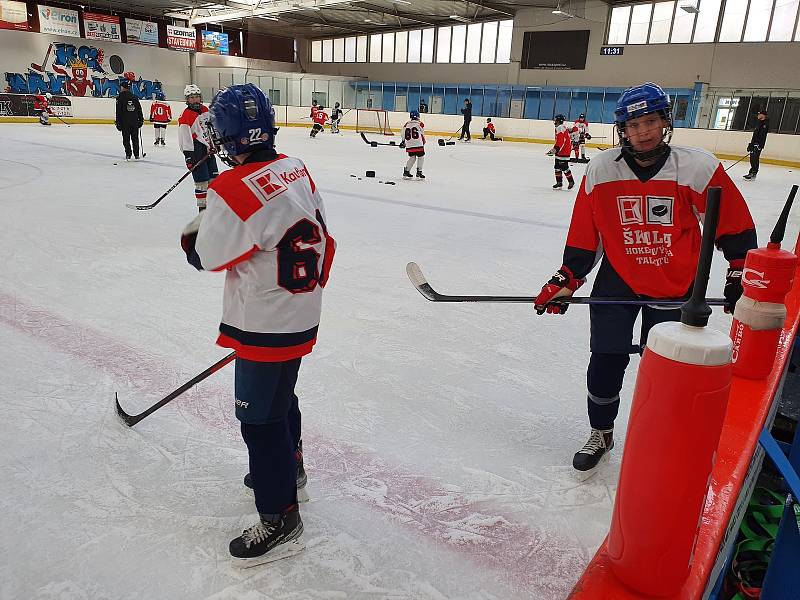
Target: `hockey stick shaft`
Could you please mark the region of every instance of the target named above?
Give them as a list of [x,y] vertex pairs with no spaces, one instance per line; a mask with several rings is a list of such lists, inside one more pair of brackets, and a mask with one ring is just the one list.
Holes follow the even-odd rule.
[[726,172],[734,166],[746,158],[747,158],[751,155],[749,151],[748,153],[740,158],[735,162],[728,167],[723,170],[726,171]]
[[65,121],[58,115],[54,113],[52,113],[53,116],[67,126],[70,127],[71,125]]
[[143,140],[141,130],[141,126],[139,129],[138,127],[139,140],[140,144],[139,144],[142,155],[143,158],[147,156],[147,154],[144,148]]
[[[468,295],[448,295],[437,292],[427,281],[419,266],[411,261],[406,267],[407,275],[416,289],[429,301],[436,302],[507,303],[534,303],[535,296]],[[650,299],[603,297],[578,297],[572,296],[560,298],[553,303],[595,305],[617,305],[622,304],[636,306],[673,306],[678,307],[685,303],[686,299]],[[725,305],[725,298],[710,298],[706,300],[709,305]]]
[[198,167],[211,157],[211,153],[209,153],[182,176],[153,203],[148,205],[140,205],[126,204],[126,207],[137,210],[148,210],[153,208],[158,204]]
[[164,398],[146,410],[139,414],[135,415],[129,415],[123,410],[119,402],[117,392],[115,396],[116,411],[126,425],[130,428],[145,418],[188,390],[201,381],[207,378],[231,362],[235,359],[235,351],[231,353],[214,364],[169,394]]

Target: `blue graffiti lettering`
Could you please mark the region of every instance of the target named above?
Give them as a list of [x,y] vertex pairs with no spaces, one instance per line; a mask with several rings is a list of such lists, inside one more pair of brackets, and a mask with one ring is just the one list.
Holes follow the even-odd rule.
[[116,97],[119,93],[119,80],[111,80],[106,78],[102,78],[93,77],[92,79],[94,86],[92,94],[95,97]]
[[6,81],[8,85],[10,93],[27,93],[28,91],[26,78],[22,74],[16,73],[11,73],[7,72],[5,75]]
[[[54,46],[56,50],[54,61],[55,65],[65,66],[72,60],[78,57],[75,46],[71,44],[61,43],[55,43]],[[46,65],[42,65],[43,69]]]

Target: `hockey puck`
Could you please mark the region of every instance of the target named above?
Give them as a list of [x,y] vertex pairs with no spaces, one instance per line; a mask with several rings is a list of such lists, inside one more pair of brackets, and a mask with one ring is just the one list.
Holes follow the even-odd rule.
[[385,181],[381,183],[383,183],[389,185],[396,185],[396,182],[392,181]]
[[396,145],[396,141],[391,141],[389,142],[390,146],[394,146]]
[[437,141],[439,146],[445,146],[445,140],[441,139],[438,139]]
[[117,166],[119,164],[115,162],[115,163],[112,164],[115,166]]
[[375,171],[371,170],[367,170],[365,174],[366,177],[375,177]]
[[447,144],[445,145],[454,145],[457,143],[454,141],[450,141],[445,143]]
[[377,147],[378,145],[379,144],[375,141],[371,141],[373,142],[370,142],[371,147]]

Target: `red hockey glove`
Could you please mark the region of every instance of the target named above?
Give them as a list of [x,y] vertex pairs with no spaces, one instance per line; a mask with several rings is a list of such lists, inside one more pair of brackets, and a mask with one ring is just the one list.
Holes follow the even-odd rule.
[[538,315],[544,314],[546,312],[552,314],[564,314],[567,310],[569,305],[556,299],[571,296],[586,281],[583,279],[575,279],[572,273],[568,267],[562,266],[542,289],[534,301],[534,307]]
[[724,309],[725,313],[733,313],[736,303],[743,294],[742,279],[742,271],[745,263],[744,259],[735,259],[729,262],[729,267],[726,273],[726,282],[724,288],[724,295],[726,302]]

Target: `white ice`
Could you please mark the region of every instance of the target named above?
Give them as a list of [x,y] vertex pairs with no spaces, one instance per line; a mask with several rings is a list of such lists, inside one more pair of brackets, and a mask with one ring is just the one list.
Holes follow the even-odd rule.
[[[529,305],[431,304],[415,291],[404,274],[407,261],[418,261],[434,287],[447,294],[533,294],[559,265],[575,191],[552,191],[552,161],[542,145],[477,142],[442,148],[429,141],[425,182],[379,183],[400,178],[406,156],[394,147],[369,148],[352,131],[310,139],[306,129],[283,128],[278,137],[280,151],[303,158],[326,200],[329,226],[340,246],[326,292],[318,347],[303,363],[299,384],[311,502],[302,506],[307,550],[298,557],[243,571],[231,567],[226,544],[256,518],[252,497],[240,481],[248,468],[232,405],[233,367],[229,366],[131,429],[120,423],[113,408],[114,391],[129,412],[140,412],[227,353],[213,344],[221,308],[223,275],[197,272],[187,264],[178,243],[179,231],[197,213],[189,180],[153,210],[136,212],[123,205],[152,202],[185,171],[172,126],[164,149],[152,147],[152,129],[144,128],[145,161],[124,163],[119,135],[112,126],[7,124],[0,129],[0,361],[2,406],[0,472],[0,599],[130,599],[564,599],[608,530],[637,359],[629,367],[613,460],[585,484],[572,477],[571,457],[586,439],[585,370],[588,358],[588,310],[576,305],[564,317],[536,316]],[[729,171],[745,193],[764,242],[798,173],[765,165],[755,183],[740,180],[748,166],[742,162]],[[709,295],[721,296],[725,262],[716,254]],[[716,309],[712,325],[726,332],[731,319]],[[793,245],[799,221],[795,215],[788,228],[787,245]]]

